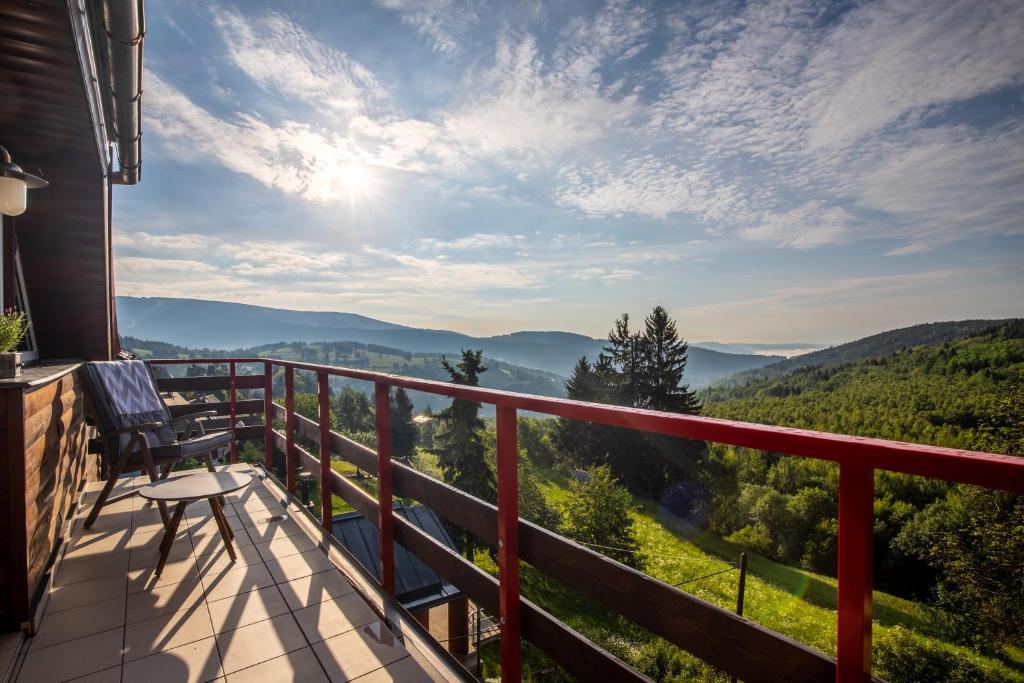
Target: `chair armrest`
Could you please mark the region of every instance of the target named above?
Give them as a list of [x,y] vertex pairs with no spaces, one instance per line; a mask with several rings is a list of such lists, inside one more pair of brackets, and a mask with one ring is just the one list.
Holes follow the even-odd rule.
[[216,417],[218,414],[216,410],[207,410],[184,414],[173,418],[172,419],[172,425],[184,421],[191,421],[200,418]]
[[135,425],[108,432],[97,437],[97,440],[104,441],[112,439],[126,433],[140,434],[145,431],[151,431],[162,427],[163,423],[144,423],[139,425]]

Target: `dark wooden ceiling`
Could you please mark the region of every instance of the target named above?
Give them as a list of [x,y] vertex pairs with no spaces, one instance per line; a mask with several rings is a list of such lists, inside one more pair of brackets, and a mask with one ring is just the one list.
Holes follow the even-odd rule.
[[14,221],[40,353],[45,358],[109,358],[111,351],[112,320],[109,257],[108,192],[94,132],[66,2],[62,0],[0,0],[0,141],[25,170],[43,175],[52,185],[48,188],[29,192],[28,211]]

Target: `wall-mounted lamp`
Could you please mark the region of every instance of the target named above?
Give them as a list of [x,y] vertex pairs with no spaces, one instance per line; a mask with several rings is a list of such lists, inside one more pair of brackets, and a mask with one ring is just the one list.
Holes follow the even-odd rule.
[[19,216],[26,210],[27,202],[27,190],[44,188],[49,185],[48,181],[37,176],[24,172],[18,165],[14,164],[10,155],[6,148],[0,145],[0,213],[10,216]]

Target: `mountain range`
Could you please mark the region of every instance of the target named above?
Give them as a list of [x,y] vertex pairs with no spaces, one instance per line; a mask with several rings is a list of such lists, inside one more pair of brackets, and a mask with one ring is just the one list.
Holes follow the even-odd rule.
[[[523,331],[488,337],[476,337],[451,331],[409,327],[350,313],[298,311],[243,304],[178,298],[117,297],[118,328],[121,334],[147,340],[155,340],[190,348],[233,349],[283,342],[347,341],[380,345],[417,353],[456,353],[465,348],[482,349],[486,356],[513,364],[567,376],[580,356],[595,358],[606,342],[576,333],[549,331]],[[691,345],[686,376],[692,386],[702,386],[739,372],[763,367],[782,358],[761,353],[736,353]]]

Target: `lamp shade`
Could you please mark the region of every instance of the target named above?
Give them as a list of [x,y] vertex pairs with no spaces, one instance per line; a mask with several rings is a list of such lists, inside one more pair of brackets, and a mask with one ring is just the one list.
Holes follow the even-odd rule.
[[14,164],[6,148],[0,145],[0,213],[11,216],[16,216],[24,213],[27,203],[27,189],[46,188],[50,184],[40,177],[24,172],[18,165]]
[[4,214],[10,216],[17,216],[22,214],[26,210],[27,202],[27,184],[22,180],[17,178],[0,176],[0,214]]

